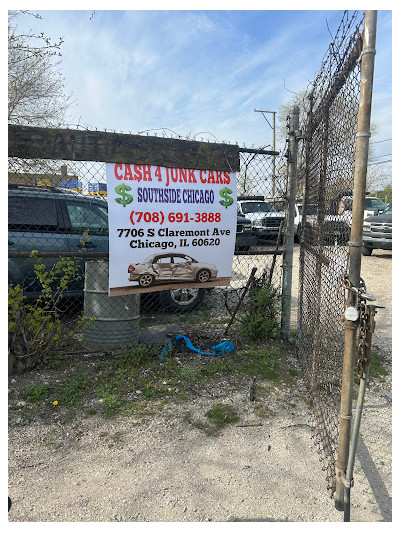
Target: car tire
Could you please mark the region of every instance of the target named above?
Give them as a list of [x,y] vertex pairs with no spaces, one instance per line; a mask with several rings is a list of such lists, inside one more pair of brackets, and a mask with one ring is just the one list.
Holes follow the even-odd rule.
[[209,270],[205,269],[201,269],[197,274],[196,279],[196,281],[203,283],[207,282],[210,280],[211,274]]
[[372,250],[374,250],[370,247],[363,246],[362,249],[362,255],[366,256],[370,256],[372,254]]
[[168,310],[177,313],[186,313],[195,310],[200,305],[204,298],[206,293],[206,289],[196,288],[183,288],[181,289],[171,289],[167,291],[161,291],[159,294],[161,304]]
[[148,287],[152,285],[154,281],[154,276],[148,273],[146,273],[139,276],[138,282],[140,287],[144,288]]

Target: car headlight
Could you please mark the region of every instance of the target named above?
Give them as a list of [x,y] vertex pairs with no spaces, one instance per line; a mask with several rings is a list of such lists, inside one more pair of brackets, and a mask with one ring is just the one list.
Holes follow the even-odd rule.
[[371,226],[371,223],[369,222],[364,222],[363,225],[363,230],[370,230]]

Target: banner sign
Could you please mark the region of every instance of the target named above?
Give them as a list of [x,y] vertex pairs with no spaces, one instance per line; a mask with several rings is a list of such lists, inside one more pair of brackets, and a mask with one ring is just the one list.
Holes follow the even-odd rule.
[[208,287],[229,285],[231,276],[236,234],[237,215],[236,196],[236,173],[210,170],[198,170],[147,165],[107,163],[108,212],[109,218],[109,296],[165,290],[182,287]]

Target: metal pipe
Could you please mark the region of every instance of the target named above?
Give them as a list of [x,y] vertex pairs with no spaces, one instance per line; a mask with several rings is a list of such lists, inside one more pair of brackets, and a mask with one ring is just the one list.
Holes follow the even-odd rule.
[[374,319],[376,308],[374,305],[369,305],[368,321],[366,335],[366,363],[363,368],[363,372],[360,381],[356,407],[354,413],[354,417],[351,438],[348,462],[346,472],[346,477],[344,485],[344,522],[350,522],[350,492],[352,483],[356,453],[363,409],[366,389],[368,381],[371,354],[372,340],[372,335],[374,331],[375,322]]
[[287,208],[286,237],[286,244],[282,264],[282,303],[281,336],[285,341],[289,338],[290,330],[291,306],[292,280],[294,237],[294,223],[295,211],[296,189],[297,167],[298,139],[297,137],[299,128],[299,106],[294,106],[291,110],[289,120],[289,150],[288,173],[288,199]]
[[[276,192],[276,160],[275,156],[273,156],[272,163],[272,196],[274,199]],[[275,151],[276,149],[276,112],[272,112],[273,117],[272,138],[272,150]]]
[[[353,288],[360,288],[361,253],[363,222],[370,129],[375,47],[377,10],[366,10],[364,16],[363,47],[361,54],[361,73],[360,98],[358,116],[358,131],[356,135],[356,147],[353,199],[352,226],[349,247],[349,281]],[[353,380],[357,342],[357,328],[354,323],[345,319],[344,352],[340,411],[339,423],[338,455],[336,465],[336,480],[335,507],[339,510],[344,511],[344,486],[349,453],[352,410]],[[355,293],[351,292],[352,298],[356,298]],[[348,305],[356,305],[355,300]]]

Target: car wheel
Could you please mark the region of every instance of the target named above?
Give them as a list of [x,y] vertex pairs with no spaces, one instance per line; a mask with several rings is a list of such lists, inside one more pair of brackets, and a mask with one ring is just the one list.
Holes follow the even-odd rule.
[[369,247],[363,246],[362,249],[362,255],[366,256],[370,256],[372,253],[372,251],[373,249]]
[[178,289],[171,289],[167,291],[161,291],[159,294],[161,304],[167,309],[173,312],[183,313],[192,311],[198,307],[205,297],[206,289],[192,288],[182,288]]
[[144,288],[152,285],[154,280],[154,276],[148,273],[145,273],[140,276],[138,281],[140,286]]
[[211,276],[209,271],[205,269],[201,269],[197,274],[196,279],[196,281],[203,283],[209,281],[209,280]]

